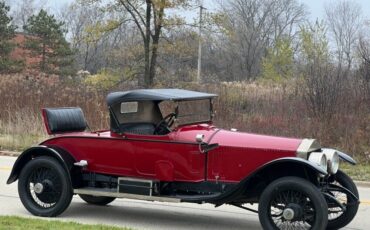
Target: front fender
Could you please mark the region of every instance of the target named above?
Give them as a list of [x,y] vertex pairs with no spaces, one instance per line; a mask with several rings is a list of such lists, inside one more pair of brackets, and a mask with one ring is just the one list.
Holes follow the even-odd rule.
[[[295,157],[286,157],[271,161],[258,168],[258,169],[251,174],[246,177],[237,185],[232,189],[226,192],[215,198],[211,201],[206,201],[209,202],[214,203],[217,205],[221,205],[225,203],[231,203],[237,199],[250,191],[249,189],[253,189],[254,184],[250,182],[259,175],[263,175],[265,173],[269,172],[269,170],[283,168],[285,169],[292,165],[297,166],[302,169],[311,172],[311,175],[306,175],[311,177],[313,172],[317,175],[321,174],[322,175],[327,175],[327,172],[317,165],[307,160],[301,158]],[[297,176],[292,173],[286,176]]]
[[283,163],[297,163],[301,165],[309,168],[315,171],[320,174],[325,175],[329,174],[328,173],[318,165],[312,162],[301,158],[295,157],[286,157],[284,158],[280,158],[269,162],[260,167],[255,173],[257,172],[273,165],[275,165]]
[[[41,146],[38,146],[32,147],[24,151],[17,159],[13,167],[10,175],[7,181],[7,184],[10,184],[17,180],[21,171],[26,164],[34,158],[40,156],[50,156],[58,160],[66,171],[69,174],[73,166],[73,163],[77,161],[69,154],[63,150],[40,145]],[[69,179],[71,183],[71,178],[70,175]]]

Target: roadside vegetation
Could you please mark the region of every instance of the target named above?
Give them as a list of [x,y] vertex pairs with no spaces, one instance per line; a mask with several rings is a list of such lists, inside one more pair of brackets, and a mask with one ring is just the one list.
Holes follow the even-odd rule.
[[82,224],[71,222],[54,221],[32,218],[34,219],[11,216],[0,216],[0,230],[21,230],[25,229],[32,230],[49,230],[53,229],[64,230],[72,230],[70,229],[77,230],[129,230],[129,228],[125,228],[115,227],[103,225],[92,225]]
[[370,170],[369,163],[364,162],[364,163],[357,164],[356,166],[351,165],[344,163],[343,162],[340,166],[341,170],[345,171],[353,180],[357,181],[361,181],[370,182]]
[[[187,0],[145,1],[141,0],[77,1],[59,9],[59,14],[51,12],[33,0],[20,0],[17,5],[10,1],[0,0],[0,117],[0,150],[21,150],[44,139],[46,135],[42,121],[40,109],[44,107],[81,106],[92,130],[109,128],[108,114],[104,98],[109,91],[142,88],[182,88],[217,93],[215,125],[225,128],[236,128],[242,131],[284,136],[318,139],[323,146],[337,148],[351,155],[365,167],[370,159],[370,29],[361,10],[361,6],[348,0],[340,0],[325,8],[324,20],[310,21],[308,8],[297,0],[227,0],[203,15],[202,37],[198,33],[199,23],[187,21],[175,12],[197,10],[197,1]],[[201,80],[197,79],[198,48],[199,40],[203,41]],[[18,35],[24,36],[24,43],[15,41]]]

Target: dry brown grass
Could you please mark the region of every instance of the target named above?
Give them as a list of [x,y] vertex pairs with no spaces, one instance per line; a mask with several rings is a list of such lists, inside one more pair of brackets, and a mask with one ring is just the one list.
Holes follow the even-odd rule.
[[[242,83],[226,83],[199,85],[192,83],[179,83],[175,87],[218,93],[219,97],[215,104],[216,113],[215,125],[226,128],[237,128],[243,131],[283,136],[315,138],[319,139],[323,146],[329,146],[341,149],[356,156],[358,159],[365,160],[370,151],[370,107],[367,100],[363,98],[361,93],[352,86],[348,88],[347,96],[342,100],[337,113],[329,120],[311,116],[306,106],[298,82],[291,82],[283,86]],[[28,77],[17,75],[0,76],[0,105],[1,109],[0,118],[0,145],[2,149],[22,149],[42,139],[46,136],[42,122],[40,108],[45,107],[80,106],[83,110],[90,126],[93,130],[109,128],[108,113],[105,102],[106,91],[100,91],[87,87],[80,80],[62,79],[56,76],[48,76]],[[112,90],[131,88],[123,84]],[[158,87],[166,87],[165,84]]]

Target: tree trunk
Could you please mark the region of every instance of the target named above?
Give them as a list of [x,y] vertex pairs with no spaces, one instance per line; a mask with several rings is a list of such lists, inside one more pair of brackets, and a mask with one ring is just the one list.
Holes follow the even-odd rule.
[[150,41],[147,40],[151,39],[148,37],[144,43],[144,60],[145,64],[144,71],[144,83],[143,87],[145,88],[149,88],[151,84],[150,83]]
[[158,42],[156,43],[155,44],[153,40],[152,51],[152,55],[151,59],[150,66],[149,80],[150,86],[153,86],[156,72],[156,68],[158,52]]
[[153,37],[152,48],[152,54],[150,64],[150,73],[149,78],[150,86],[153,86],[156,73],[156,69],[158,53],[158,48],[160,35],[161,33],[162,23],[164,12],[165,0],[161,0],[160,7],[158,12],[155,11],[156,9],[154,8],[155,13],[154,14],[154,26],[155,28]]
[[146,2],[146,19],[145,28],[144,47],[144,57],[145,67],[144,76],[144,87],[146,88],[150,88],[152,87],[152,83],[150,71],[151,60],[150,59],[150,50],[151,30],[151,13],[152,7],[151,2],[152,1],[148,0]]

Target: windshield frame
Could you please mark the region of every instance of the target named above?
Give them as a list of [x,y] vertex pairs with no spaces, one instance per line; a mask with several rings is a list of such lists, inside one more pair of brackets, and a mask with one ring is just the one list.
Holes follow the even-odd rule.
[[[190,125],[206,123],[212,123],[213,121],[214,116],[215,116],[213,108],[213,98],[209,98],[207,99],[199,99],[183,100],[179,100],[173,101],[175,104],[175,109],[174,113],[176,114],[175,125],[174,123],[175,128],[183,126]],[[179,123],[179,112],[180,102],[184,102],[184,101],[188,102],[197,101],[208,101],[209,103],[209,118],[205,120],[201,120],[192,122]]]

